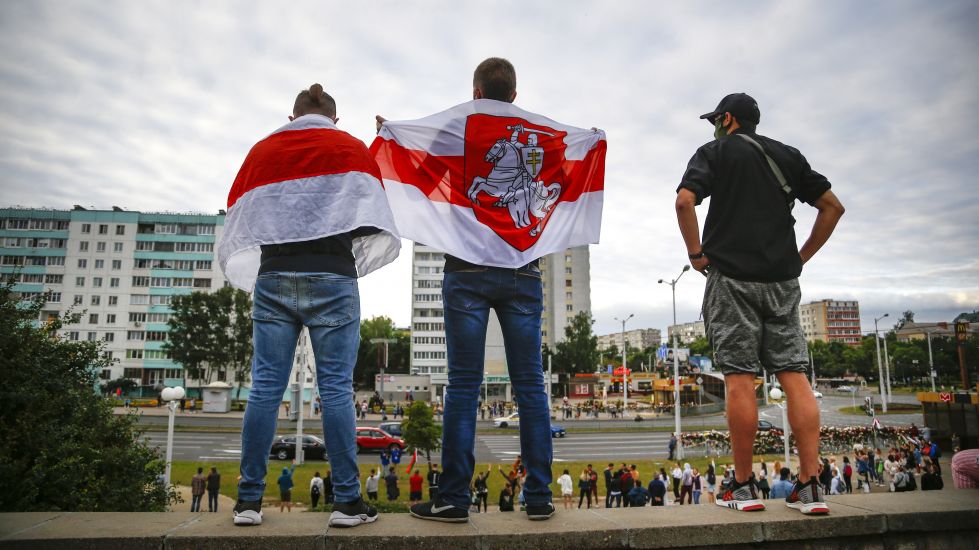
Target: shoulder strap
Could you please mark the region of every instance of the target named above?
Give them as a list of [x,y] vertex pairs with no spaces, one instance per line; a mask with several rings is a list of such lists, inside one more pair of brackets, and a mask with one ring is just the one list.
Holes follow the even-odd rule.
[[781,170],[776,163],[767,153],[761,145],[755,140],[746,134],[741,133],[736,134],[750,143],[764,156],[784,192],[792,199],[792,189],[788,184]]

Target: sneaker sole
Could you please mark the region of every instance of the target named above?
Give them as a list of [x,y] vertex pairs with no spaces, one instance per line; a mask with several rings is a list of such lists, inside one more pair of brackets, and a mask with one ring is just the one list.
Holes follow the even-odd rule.
[[378,519],[378,515],[372,516],[367,516],[366,514],[362,514],[355,516],[349,516],[342,514],[335,516],[332,513],[329,522],[329,526],[340,527],[355,527],[355,526],[367,523],[372,523]]
[[239,514],[234,516],[234,524],[237,526],[243,526],[260,525],[262,522],[262,518],[260,515],[256,517],[252,515]]
[[528,519],[535,521],[540,521],[549,519],[556,514],[556,510],[552,510],[549,514],[536,514],[532,515],[528,514]]
[[786,501],[786,505],[791,508],[799,510],[804,514],[809,515],[823,515],[829,513],[829,508],[825,503],[819,502],[806,504],[799,502],[791,503]]
[[432,516],[425,516],[417,514],[409,510],[410,515],[416,518],[427,520],[443,522],[448,523],[463,523],[469,521],[469,517],[459,518],[447,518]]
[[732,501],[727,501],[719,500],[714,503],[719,506],[747,512],[754,511],[762,511],[766,509],[765,504],[758,500]]

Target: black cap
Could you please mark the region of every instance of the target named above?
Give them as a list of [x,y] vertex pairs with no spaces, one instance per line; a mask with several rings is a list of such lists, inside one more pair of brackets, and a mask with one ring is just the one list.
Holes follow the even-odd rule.
[[707,119],[712,125],[717,116],[726,112],[731,113],[738,121],[743,122],[758,124],[760,120],[760,111],[757,102],[750,96],[744,93],[734,93],[726,96],[722,99],[714,111],[700,116],[699,119]]

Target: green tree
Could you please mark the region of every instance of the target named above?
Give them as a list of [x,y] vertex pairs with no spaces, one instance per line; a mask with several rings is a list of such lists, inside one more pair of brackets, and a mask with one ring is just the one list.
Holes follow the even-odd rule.
[[409,368],[410,340],[410,331],[397,329],[391,319],[385,316],[377,316],[366,320],[362,320],[360,330],[360,343],[355,373],[358,381],[366,387],[373,389],[375,375],[379,373],[384,360],[384,344],[371,344],[371,339],[378,338],[396,339],[396,343],[388,344],[388,366],[385,373],[408,372]]
[[713,349],[706,337],[700,337],[689,344],[690,355],[696,355],[705,356],[713,359]]
[[164,470],[164,464],[157,452],[138,439],[136,416],[114,416],[110,403],[95,392],[97,373],[113,363],[103,351],[103,342],[67,341],[58,335],[64,326],[78,321],[79,315],[70,312],[43,325],[37,323],[46,296],[21,302],[12,291],[13,281],[8,280],[0,286],[0,392],[0,512],[49,511],[162,511],[180,498],[173,489],[165,489],[157,480]]
[[594,320],[589,312],[581,311],[573,317],[571,321],[565,328],[565,339],[556,345],[557,350],[555,358],[556,366],[554,370],[571,374],[576,373],[593,373],[599,360],[598,345],[598,338],[593,334],[592,327]]
[[439,449],[441,444],[442,426],[434,422],[432,408],[426,403],[416,399],[408,408],[406,412],[406,419],[402,424],[403,438],[407,446],[424,453],[427,462],[431,467],[431,452]]
[[116,378],[118,379],[108,381],[100,385],[100,389],[103,394],[115,394],[117,389],[121,389],[122,394],[127,394],[137,388],[136,382],[131,379],[125,378]]
[[211,361],[216,345],[211,315],[212,309],[210,294],[203,292],[194,292],[190,294],[173,297],[170,306],[172,313],[168,321],[169,331],[163,349],[171,354],[173,361],[182,364],[186,379],[211,380]]

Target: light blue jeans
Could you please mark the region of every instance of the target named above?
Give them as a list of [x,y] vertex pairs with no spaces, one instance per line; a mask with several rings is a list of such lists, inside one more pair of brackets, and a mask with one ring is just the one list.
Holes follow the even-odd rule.
[[325,443],[331,465],[335,501],[341,503],[356,502],[360,497],[357,463],[352,378],[359,345],[360,329],[360,306],[358,284],[355,278],[329,273],[270,272],[259,275],[254,292],[253,321],[254,348],[252,371],[252,387],[245,412],[242,434],[241,477],[238,488],[239,500],[258,501],[264,494],[269,454],[276,429],[277,413],[290,378],[297,341],[303,326],[307,326],[315,360],[317,378],[322,404],[322,420]]

